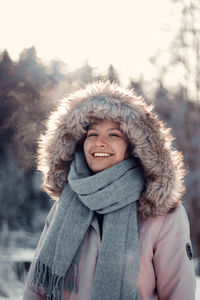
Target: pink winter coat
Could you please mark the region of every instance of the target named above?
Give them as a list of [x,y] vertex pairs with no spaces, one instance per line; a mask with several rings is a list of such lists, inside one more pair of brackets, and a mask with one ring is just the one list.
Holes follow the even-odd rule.
[[[164,216],[158,217],[151,217],[147,219],[138,218],[140,247],[141,254],[140,259],[140,267],[138,280],[138,284],[141,300],[195,300],[195,279],[194,268],[192,258],[190,236],[188,219],[184,207],[180,204],[175,211]],[[97,218],[95,215],[84,237],[84,246],[82,252],[78,282],[79,290],[79,294],[71,293],[65,290],[64,300],[90,300],[93,281],[98,253],[101,243],[100,232]],[[42,300],[47,298],[43,296],[36,292],[31,284],[35,263],[40,248],[42,244],[52,218],[55,212],[57,205],[57,201],[46,218],[45,227],[38,245],[35,256],[30,269],[27,281],[23,300]]]

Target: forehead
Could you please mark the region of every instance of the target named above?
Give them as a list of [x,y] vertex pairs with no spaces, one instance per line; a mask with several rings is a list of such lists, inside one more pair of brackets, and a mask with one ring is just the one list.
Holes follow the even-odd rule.
[[96,120],[92,122],[89,124],[89,128],[87,129],[94,129],[103,128],[101,127],[108,129],[119,129],[120,131],[120,127],[119,123],[117,123],[113,121],[105,119],[103,120]]

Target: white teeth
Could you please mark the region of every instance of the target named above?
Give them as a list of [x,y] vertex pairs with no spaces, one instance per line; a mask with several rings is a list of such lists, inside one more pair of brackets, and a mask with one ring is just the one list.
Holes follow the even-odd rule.
[[93,155],[96,157],[108,157],[112,155],[108,153],[107,153],[94,153]]

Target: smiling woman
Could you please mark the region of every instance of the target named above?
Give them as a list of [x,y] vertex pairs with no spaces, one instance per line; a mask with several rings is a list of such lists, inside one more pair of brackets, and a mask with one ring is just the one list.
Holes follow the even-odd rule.
[[84,142],[84,152],[88,165],[93,172],[99,172],[120,162],[128,158],[128,143],[124,134],[121,132],[119,124],[105,119],[96,123],[91,123],[88,130],[86,138]]
[[184,208],[181,203],[181,197],[184,191],[183,181],[184,169],[181,154],[171,146],[172,136],[145,101],[131,90],[127,90],[108,82],[97,82],[71,94],[60,103],[48,120],[46,131],[39,141],[38,167],[43,173],[43,188],[57,200],[49,214],[29,272],[23,300],[61,300],[102,300],[107,299],[124,300],[195,299],[195,279],[188,219]]

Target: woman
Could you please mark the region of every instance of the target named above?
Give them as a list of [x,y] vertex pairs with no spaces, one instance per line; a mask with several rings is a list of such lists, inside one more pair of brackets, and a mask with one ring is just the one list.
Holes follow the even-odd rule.
[[195,279],[188,221],[185,210],[181,203],[181,198],[184,191],[183,183],[184,171],[181,154],[172,148],[172,137],[169,131],[145,103],[143,99],[137,96],[130,90],[125,90],[114,84],[100,82],[89,85],[84,89],[73,93],[65,98],[48,120],[46,133],[41,137],[39,147],[38,168],[43,172],[43,188],[53,197],[59,199],[55,203],[46,219],[46,223],[31,266],[24,295],[24,300],[43,299],[78,299],[82,300],[99,299],[136,299],[147,300],[162,299],[181,300],[195,299]]

